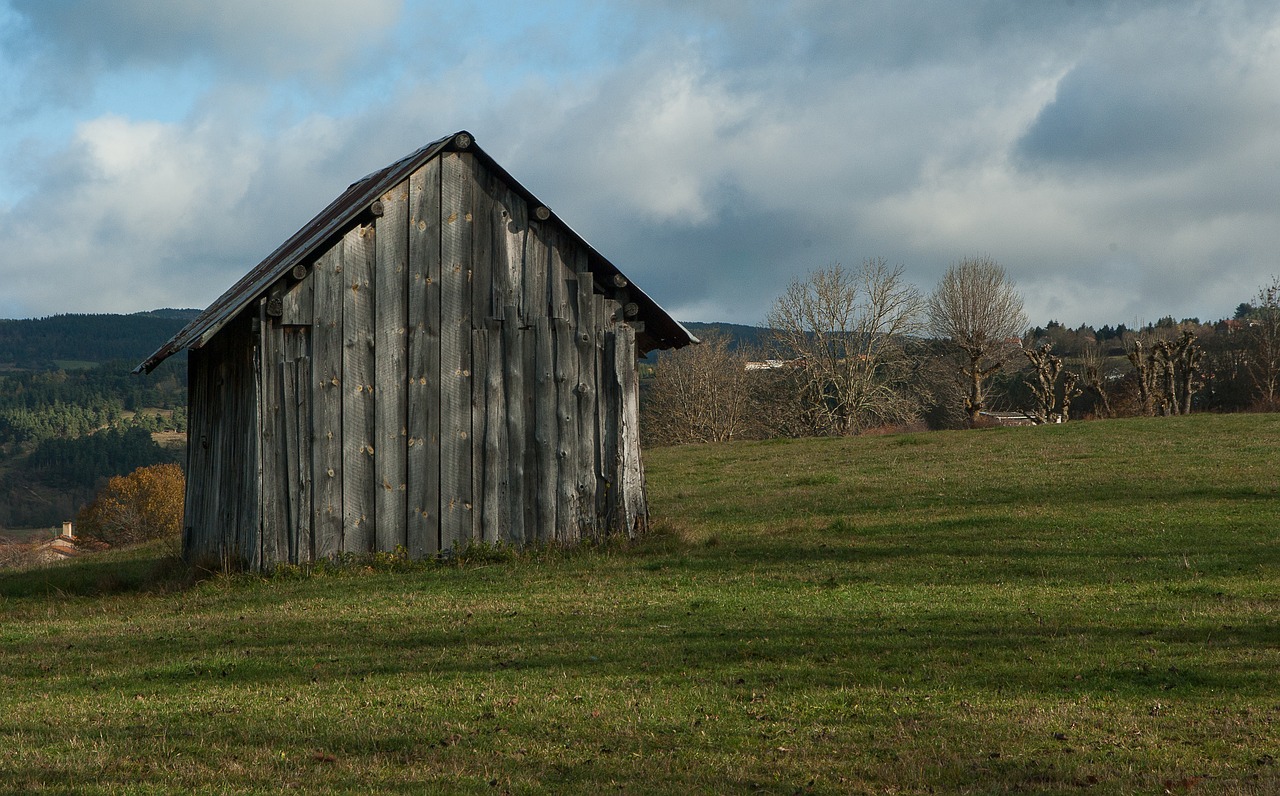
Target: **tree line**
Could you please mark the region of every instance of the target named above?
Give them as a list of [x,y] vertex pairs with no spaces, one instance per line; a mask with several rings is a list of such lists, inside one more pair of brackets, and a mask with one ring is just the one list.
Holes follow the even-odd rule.
[[0,320],[0,362],[17,368],[49,370],[58,368],[60,362],[101,362],[121,360],[136,364],[157,348],[159,344],[177,332],[199,312],[192,310],[175,310],[169,309],[127,315],[107,314],[64,314],[35,319]]
[[1057,423],[1074,419],[1185,414],[1194,411],[1273,411],[1280,401],[1280,277],[1238,307],[1234,318],[1211,323],[1168,317],[1133,330],[1123,325],[1069,329],[1056,321],[1030,328],[1015,283],[991,257],[970,257],[953,264],[928,296],[906,281],[903,268],[877,258],[850,269],[836,264],[793,281],[771,306],[761,345],[744,348],[723,334],[706,334],[703,344],[660,355],[644,385],[641,424],[649,443],[668,444],[782,436],[850,435],[890,429],[963,428],[1008,422]]

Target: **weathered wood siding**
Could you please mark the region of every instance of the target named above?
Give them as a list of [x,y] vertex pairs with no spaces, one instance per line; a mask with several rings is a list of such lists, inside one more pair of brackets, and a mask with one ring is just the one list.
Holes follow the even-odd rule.
[[184,551],[189,559],[224,565],[238,561],[253,566],[262,566],[263,541],[259,511],[259,440],[261,435],[259,405],[261,361],[256,343],[257,310],[256,306],[227,325],[207,346],[191,351],[188,367],[190,406],[186,504],[183,537]]
[[304,269],[297,269],[247,316],[192,353],[188,555],[237,558],[253,567],[402,548],[418,558],[479,541],[494,543],[569,542],[603,533],[635,533],[647,521],[637,423],[636,332],[589,270],[588,251],[554,219],[540,221],[522,197],[467,153],[446,153],[427,162]]

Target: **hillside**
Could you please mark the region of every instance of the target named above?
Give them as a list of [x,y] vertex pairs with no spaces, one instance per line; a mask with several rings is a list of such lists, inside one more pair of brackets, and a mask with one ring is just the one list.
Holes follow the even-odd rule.
[[30,320],[0,320],[0,535],[11,529],[51,527],[71,518],[109,476],[126,473],[138,466],[176,459],[181,452],[161,447],[150,437],[154,433],[185,430],[185,357],[177,356],[149,376],[135,376],[129,371],[193,318],[196,310],[161,310],[131,315],[62,315]]
[[729,350],[745,349],[749,351],[761,351],[768,345],[770,330],[764,327],[729,323],[714,323],[686,322],[682,324],[696,336],[702,339],[712,334],[718,334],[726,336],[729,340]]
[[477,549],[456,565],[417,567],[387,558],[348,567],[213,579],[191,587],[164,552],[151,549],[44,570],[0,576],[0,776],[0,792],[184,792],[785,793],[1171,793],[1258,794],[1280,792],[1275,672],[1280,665],[1280,554],[1274,520],[1278,489],[1270,462],[1280,426],[1277,415],[1203,416],[1046,427],[652,449],[647,456],[655,530],[639,544],[520,555]]
[[167,309],[127,315],[99,314],[65,314],[36,319],[0,320],[0,364],[19,369],[49,369],[81,366],[119,360],[136,363],[145,358],[198,314],[198,310]]

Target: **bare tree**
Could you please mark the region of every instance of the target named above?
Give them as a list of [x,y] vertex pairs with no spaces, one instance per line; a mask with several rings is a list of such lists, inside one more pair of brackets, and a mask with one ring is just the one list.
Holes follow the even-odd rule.
[[1155,396],[1159,394],[1157,382],[1158,376],[1156,348],[1148,351],[1141,336],[1136,336],[1132,342],[1132,348],[1125,354],[1135,368],[1138,403],[1142,414],[1149,415],[1155,414],[1157,407]]
[[910,421],[918,417],[918,402],[907,388],[912,366],[902,347],[904,337],[919,332],[925,303],[917,288],[904,281],[902,266],[889,266],[883,258],[867,259],[857,270],[848,270],[837,264],[793,281],[772,307],[767,320],[774,333],[773,347],[779,357],[797,360],[798,391],[802,400],[801,408],[815,434],[853,435],[869,427]]
[[1269,410],[1275,410],[1280,403],[1280,277],[1273,277],[1271,283],[1260,289],[1248,317],[1248,370],[1254,384],[1260,405]]
[[1098,415],[1104,418],[1113,417],[1113,412],[1106,384],[1109,374],[1105,373],[1107,358],[1104,349],[1098,342],[1094,341],[1083,346],[1080,355],[1080,364],[1083,369],[1085,388],[1094,395],[1098,402]]
[[934,336],[951,341],[959,350],[963,359],[961,366],[968,387],[965,408],[972,425],[987,406],[987,383],[1021,347],[1008,342],[1020,338],[1027,324],[1021,297],[1002,267],[989,256],[965,258],[950,267],[929,299],[929,329]]
[[1143,414],[1165,416],[1191,413],[1192,396],[1203,384],[1202,364],[1204,352],[1196,343],[1194,332],[1184,330],[1176,341],[1158,339],[1148,347],[1140,336],[1135,338],[1127,355],[1135,370],[1139,404]]
[[654,379],[645,397],[642,414],[642,427],[647,440],[657,444],[676,444],[718,442],[755,435],[751,432],[758,426],[750,377],[746,369],[747,357],[729,349],[729,338],[722,333],[712,332],[703,336],[703,343],[661,355],[655,367]]
[[1051,353],[1052,346],[1049,342],[1035,348],[1024,347],[1022,351],[1032,365],[1036,380],[1028,382],[1034,404],[1029,413],[1039,424],[1067,422],[1070,418],[1070,407],[1073,400],[1083,394],[1078,387],[1079,376],[1071,372],[1064,372],[1062,358]]

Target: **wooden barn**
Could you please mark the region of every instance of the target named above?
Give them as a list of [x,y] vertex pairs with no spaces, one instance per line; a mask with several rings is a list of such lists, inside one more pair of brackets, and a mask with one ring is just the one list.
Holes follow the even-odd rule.
[[137,368],[149,372],[174,353],[189,348],[189,434],[183,550],[188,559],[216,558],[255,569],[404,547],[414,557],[430,556],[475,541],[516,545],[638,531],[648,517],[638,435],[638,356],[697,340],[479,148],[466,131],[441,139],[355,183]]

